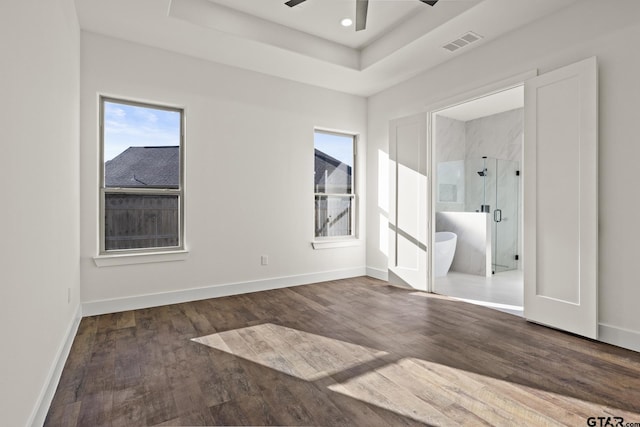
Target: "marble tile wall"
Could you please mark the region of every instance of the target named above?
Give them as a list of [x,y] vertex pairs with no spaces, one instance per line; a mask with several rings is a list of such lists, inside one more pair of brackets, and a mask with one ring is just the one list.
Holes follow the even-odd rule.
[[[436,190],[436,201],[440,206],[440,210],[448,210],[459,211],[464,209],[465,205],[465,160],[451,160],[453,161],[437,162],[437,174],[438,180]],[[445,205],[448,208],[444,209]]]
[[[495,208],[494,203],[496,191],[495,159],[470,158],[465,161],[465,186],[466,190],[465,205],[464,211],[469,212],[481,211],[481,205],[488,204],[491,209]],[[485,177],[480,176],[478,172],[483,171],[486,167]]]
[[444,161],[463,160],[466,156],[466,122],[461,121],[441,116],[437,116],[436,121],[436,138],[439,142],[436,147],[436,158],[438,162]]
[[436,212],[436,231],[449,231],[454,233],[458,236],[455,253],[450,271],[483,276],[488,277],[492,275],[491,232],[491,226],[490,215],[485,213],[455,212]]
[[523,128],[523,118],[524,108],[517,109],[465,122],[465,159],[472,159],[482,158],[484,156],[521,162],[522,156]]
[[[438,174],[439,181],[436,185],[444,184],[444,186],[448,186],[452,185],[447,172],[451,170],[451,166],[465,159],[466,146],[465,141],[465,122],[441,116],[436,116],[436,161],[439,170],[443,172],[442,176]],[[436,202],[436,211],[463,211],[465,208],[464,199],[464,179],[455,191],[463,191],[455,202],[449,201],[444,201],[437,197]]]
[[[496,196],[495,187],[495,175],[489,174],[485,181],[476,173],[485,167],[482,157],[486,157],[521,162],[522,156],[523,130],[523,108],[516,109],[465,122],[437,115],[436,122],[436,161],[438,168],[446,171],[450,169],[445,163],[465,159],[464,179],[464,197],[458,197],[456,202],[446,201],[436,197],[436,211],[464,211],[471,212],[480,211],[483,199],[495,200]],[[452,184],[448,176],[442,184],[448,187]],[[440,181],[437,185],[439,189]]]

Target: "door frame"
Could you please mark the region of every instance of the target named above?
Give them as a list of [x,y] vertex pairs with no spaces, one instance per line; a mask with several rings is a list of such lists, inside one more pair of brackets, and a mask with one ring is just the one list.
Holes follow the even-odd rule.
[[[436,212],[435,208],[437,189],[434,177],[437,170],[437,164],[435,156],[435,135],[434,116],[442,110],[462,104],[520,86],[524,85],[525,81],[534,77],[538,76],[538,70],[534,69],[477,88],[454,96],[449,97],[437,102],[429,105],[425,109],[427,117],[427,148],[429,161],[427,163],[427,174],[429,190],[429,205],[427,231],[429,240],[427,248],[431,248],[427,255],[427,292],[434,293],[434,273],[433,269],[434,263],[433,249],[435,244],[435,217]],[[525,262],[523,270],[527,267]]]

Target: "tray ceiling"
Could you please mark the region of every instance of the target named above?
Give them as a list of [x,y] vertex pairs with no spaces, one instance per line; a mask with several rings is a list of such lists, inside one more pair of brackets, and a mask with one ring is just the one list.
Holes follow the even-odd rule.
[[[82,29],[213,61],[305,83],[363,96],[373,94],[477,47],[497,37],[569,5],[578,0],[440,0],[433,8],[417,0],[370,0],[367,30],[356,32],[353,27],[341,27],[340,20],[355,15],[355,0],[309,0],[291,9],[280,0],[75,0]],[[442,47],[470,31],[483,36],[479,41],[453,52]]]

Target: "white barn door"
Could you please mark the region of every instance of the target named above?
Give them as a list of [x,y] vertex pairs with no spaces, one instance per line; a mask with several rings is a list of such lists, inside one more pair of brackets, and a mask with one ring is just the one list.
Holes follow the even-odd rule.
[[390,166],[389,205],[389,282],[427,291],[427,279],[428,203],[429,187],[427,183],[427,115],[422,113],[413,116],[392,120],[389,125],[389,160]]
[[533,78],[525,83],[524,208],[524,316],[528,320],[596,339],[598,324],[597,317],[597,214],[598,210],[597,195],[597,65],[594,57]]

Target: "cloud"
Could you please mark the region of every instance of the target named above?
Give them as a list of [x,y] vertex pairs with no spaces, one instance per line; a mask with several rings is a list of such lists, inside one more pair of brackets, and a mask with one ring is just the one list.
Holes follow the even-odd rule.
[[126,111],[121,108],[120,108],[113,104],[109,102],[105,103],[105,117],[122,118],[126,116]]
[[149,124],[154,124],[158,122],[158,117],[152,110],[144,108],[139,108],[135,110],[135,115],[141,120],[139,121],[145,122]]
[[159,146],[180,145],[180,114],[174,111],[160,110],[145,107],[109,102],[105,102],[104,135],[104,150],[105,160],[109,160],[131,146]]

